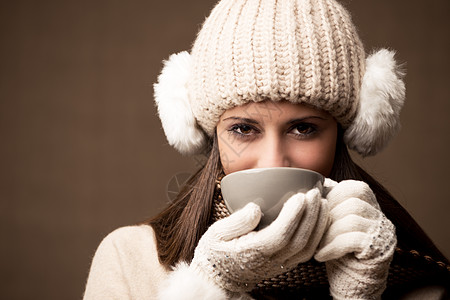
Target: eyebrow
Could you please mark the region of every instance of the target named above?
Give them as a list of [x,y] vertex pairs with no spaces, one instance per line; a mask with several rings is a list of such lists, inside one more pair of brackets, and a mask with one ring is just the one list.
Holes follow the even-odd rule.
[[313,116],[308,116],[301,118],[292,119],[287,122],[287,124],[292,124],[305,121],[305,120],[312,119],[327,120],[327,118],[321,116],[311,115]]
[[247,123],[254,124],[258,124],[260,123],[256,121],[256,120],[248,118],[238,117],[230,117],[223,119],[223,121],[232,120],[239,120]]

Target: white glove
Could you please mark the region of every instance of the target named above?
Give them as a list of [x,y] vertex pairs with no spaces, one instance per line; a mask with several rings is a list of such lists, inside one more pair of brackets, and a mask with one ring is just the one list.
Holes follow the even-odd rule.
[[202,276],[207,277],[220,287],[232,292],[242,292],[252,290],[255,285],[262,280],[285,272],[293,268],[299,263],[309,260],[313,255],[328,224],[328,210],[327,201],[323,199],[319,190],[315,188],[305,194],[299,193],[291,197],[284,205],[277,219],[268,226],[259,231],[253,231],[260,221],[261,213],[260,207],[253,203],[249,203],[242,209],[223,219],[216,222],[205,232],[196,248],[190,268]]
[[327,273],[330,286],[330,291],[334,299],[379,299],[386,286],[386,280],[396,244],[395,227],[382,213],[375,195],[366,183],[359,181],[348,180],[337,183],[327,180],[325,184],[327,188],[331,190],[327,195],[330,212],[330,218],[331,224],[324,236],[318,251],[315,256],[316,261],[326,262]]

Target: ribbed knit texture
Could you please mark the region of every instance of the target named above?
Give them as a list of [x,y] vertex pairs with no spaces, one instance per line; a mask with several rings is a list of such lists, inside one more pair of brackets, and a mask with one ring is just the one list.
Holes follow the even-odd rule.
[[216,6],[206,20],[192,48],[193,65],[192,74],[188,83],[188,89],[192,110],[200,126],[211,136],[221,114],[227,109],[253,101],[257,102],[269,99],[273,101],[286,100],[296,103],[306,103],[328,111],[341,124],[346,128],[354,118],[358,107],[359,91],[364,72],[365,56],[363,46],[347,12],[340,4],[333,0],[222,0]]
[[345,180],[335,185],[329,179],[328,184],[334,186],[326,196],[330,207],[330,216],[331,224],[321,241],[321,245],[315,256],[316,260],[325,262],[330,286],[330,291],[334,299],[380,299],[382,294],[386,287],[386,281],[388,276],[390,263],[393,257],[396,245],[395,226],[382,213],[374,193],[365,182],[350,180]]
[[228,217],[220,220],[211,225],[201,238],[195,250],[194,257],[191,263],[191,268],[213,281],[219,286],[229,291],[238,292],[249,292],[260,282],[266,278],[270,278],[291,270],[300,263],[308,261],[312,258],[328,223],[328,206],[319,189],[315,188],[305,194],[299,193],[294,195],[284,203],[282,210],[276,220],[266,227],[258,231],[253,231],[258,224],[262,214],[259,206],[253,203],[248,204]]
[[372,233],[373,240],[368,249],[359,255],[349,254],[339,259],[333,260],[326,262],[326,266],[330,284],[330,291],[334,299],[381,299],[381,296],[385,289],[388,275],[389,266],[392,260],[394,254],[396,241],[394,226],[384,217],[379,221],[380,226],[375,229],[379,230]]

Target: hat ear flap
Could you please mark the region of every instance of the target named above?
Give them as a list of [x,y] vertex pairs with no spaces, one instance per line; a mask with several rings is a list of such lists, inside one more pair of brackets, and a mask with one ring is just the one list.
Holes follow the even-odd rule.
[[400,112],[403,106],[405,98],[405,85],[403,81],[404,74],[396,63],[393,51],[382,49],[369,56],[366,60],[366,70],[362,82],[360,93],[360,102],[358,112],[353,122],[345,132],[344,139],[348,147],[364,156],[374,155],[384,148],[388,144],[392,137],[396,135],[400,128]]
[[177,54],[172,54],[167,61],[164,62],[164,66],[161,73],[158,78],[158,82],[154,84],[154,94],[159,116],[161,120],[164,132],[169,143],[171,145],[181,153],[187,155],[199,154],[203,149],[206,143],[206,138],[202,130],[197,124],[195,117],[192,112],[189,100],[187,85],[193,60],[188,52],[184,51]]

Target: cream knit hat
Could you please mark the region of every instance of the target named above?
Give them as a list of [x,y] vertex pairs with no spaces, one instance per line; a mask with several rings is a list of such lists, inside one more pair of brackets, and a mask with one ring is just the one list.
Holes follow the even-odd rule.
[[166,62],[155,88],[155,99],[164,130],[170,144],[184,154],[195,154],[203,149],[207,136],[212,136],[219,119],[225,110],[250,102],[287,100],[293,103],[306,103],[329,112],[346,130],[345,137],[348,146],[365,156],[377,153],[399,129],[399,114],[404,101],[405,89],[392,52],[383,49],[366,58],[363,46],[346,10],[334,0],[221,0],[212,11],[199,33],[191,53],[183,52],[171,56]]

